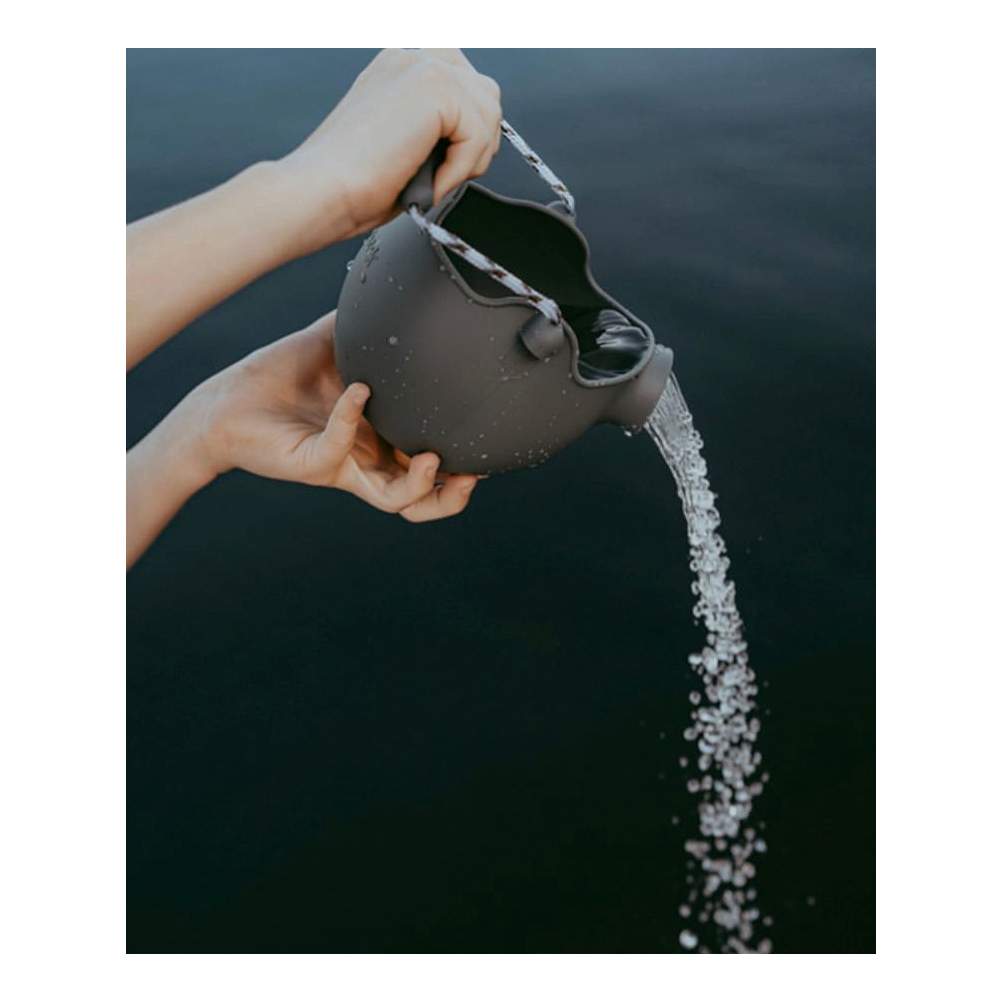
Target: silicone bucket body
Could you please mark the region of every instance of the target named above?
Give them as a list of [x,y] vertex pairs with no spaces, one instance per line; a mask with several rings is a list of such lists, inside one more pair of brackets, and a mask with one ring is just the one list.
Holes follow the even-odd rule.
[[[649,327],[599,287],[590,272],[588,242],[565,211],[499,195],[476,183],[465,183],[427,215],[504,265],[559,304],[563,321],[556,327],[530,304],[431,239],[405,213],[369,235],[351,266],[339,300],[335,337],[336,360],[344,382],[363,381],[373,390],[364,415],[382,437],[409,455],[429,450],[441,455],[443,472],[493,474],[537,465],[598,423],[611,422],[632,430],[641,427],[655,406],[672,368],[672,351],[657,344]],[[647,341],[628,369],[588,378],[580,374],[581,333],[574,329],[572,318],[606,308],[616,310],[642,332]]]

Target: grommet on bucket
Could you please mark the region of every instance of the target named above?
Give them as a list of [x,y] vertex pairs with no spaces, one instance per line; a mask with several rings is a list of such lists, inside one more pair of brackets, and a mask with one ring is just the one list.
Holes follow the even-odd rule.
[[565,342],[566,335],[562,325],[556,325],[545,316],[541,314],[537,314],[526,322],[521,328],[518,335],[525,347],[538,359],[545,359],[558,352]]
[[371,234],[351,267],[341,292],[335,334],[336,359],[344,382],[363,381],[373,390],[364,414],[381,436],[408,455],[429,450],[441,455],[443,472],[491,474],[537,465],[600,421],[635,429],[650,415],[670,373],[672,352],[659,350],[650,327],[599,287],[589,269],[590,250],[575,221],[575,202],[567,188],[505,121],[502,132],[558,195],[558,207],[502,196],[473,181],[462,184],[431,208],[434,170],[446,151],[440,143],[402,195],[403,214]]

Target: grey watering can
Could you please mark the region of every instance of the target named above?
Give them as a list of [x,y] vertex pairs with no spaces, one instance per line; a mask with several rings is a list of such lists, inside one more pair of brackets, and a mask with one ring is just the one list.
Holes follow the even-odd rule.
[[588,244],[576,223],[573,197],[505,121],[503,132],[556,192],[560,200],[550,205],[502,196],[477,183],[465,182],[431,209],[432,176],[445,151],[441,143],[403,194],[404,213],[369,235],[351,265],[340,295],[335,334],[335,357],[344,382],[364,381],[373,390],[364,414],[381,436],[408,455],[430,450],[441,456],[441,471],[485,475],[537,465],[599,423],[612,423],[631,431],[643,427],[672,372],[673,351],[657,344],[649,326],[600,287],[590,272]]

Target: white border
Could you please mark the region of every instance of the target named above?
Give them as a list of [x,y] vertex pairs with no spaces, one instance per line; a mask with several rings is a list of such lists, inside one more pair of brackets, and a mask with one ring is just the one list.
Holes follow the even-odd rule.
[[[992,945],[992,777],[996,658],[991,631],[996,546],[991,528],[996,384],[993,229],[996,211],[990,37],[976,5],[954,4],[935,13],[871,3],[823,6],[721,4],[695,12],[675,6],[632,17],[626,8],[571,8],[558,19],[536,8],[407,7],[394,19],[391,4],[379,5],[379,19],[419,36],[379,39],[378,44],[438,44],[586,46],[873,45],[879,50],[879,671],[879,947],[885,959],[881,976],[872,959],[782,957],[737,973],[728,965],[685,972],[671,956],[393,956],[123,958],[123,802],[124,637],[122,620],[120,453],[112,449],[123,411],[120,379],[123,45],[114,37],[125,20],[132,45],[295,45],[322,35],[339,46],[371,41],[370,8],[357,8],[352,25],[343,10],[301,4],[181,5],[164,8],[46,11],[47,25],[10,25],[5,65],[7,295],[5,301],[6,609],[4,718],[8,972],[47,997],[98,988],[103,995],[188,995],[503,996],[662,996],[686,993],[839,996],[845,987],[901,995],[918,987],[961,989]],[[434,22],[450,27],[432,40]]]

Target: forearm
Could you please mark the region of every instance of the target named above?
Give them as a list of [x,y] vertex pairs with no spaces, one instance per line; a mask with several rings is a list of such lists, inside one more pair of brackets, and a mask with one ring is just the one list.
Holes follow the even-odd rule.
[[127,567],[131,566],[144,552],[190,497],[215,477],[215,472],[200,447],[198,422],[200,418],[192,398],[188,397],[143,439],[127,452]]
[[[297,194],[294,173],[280,161],[254,165],[218,187],[182,203],[130,224],[127,228],[127,366],[131,367],[193,320],[258,277],[293,258],[318,248],[312,230],[321,225],[325,231],[336,231],[337,220],[308,218],[309,209]],[[336,203],[327,212],[337,213]]]

